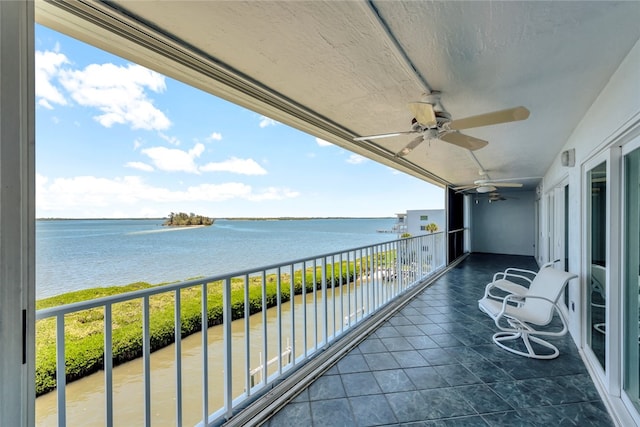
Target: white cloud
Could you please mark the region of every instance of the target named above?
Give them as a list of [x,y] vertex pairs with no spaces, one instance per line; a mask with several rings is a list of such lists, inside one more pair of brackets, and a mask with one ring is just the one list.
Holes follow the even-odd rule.
[[137,139],[139,138],[135,139],[133,145],[134,143],[134,150],[136,150],[142,146],[143,142],[139,139]]
[[162,139],[166,141],[170,144],[172,145],[179,146],[181,142],[178,138],[174,136],[170,136],[165,134],[161,132],[158,132],[158,134]]
[[228,172],[247,175],[264,175],[268,172],[253,159],[241,159],[234,157],[229,159],[221,162],[212,162],[200,167],[200,170],[204,172]]
[[99,123],[106,127],[110,127],[116,124],[129,124],[133,129],[162,130],[169,128],[171,123],[164,113],[156,108],[146,94],[146,89],[159,93],[166,89],[165,78],[160,74],[138,65],[132,64],[126,66],[119,66],[109,63],[104,64],[92,64],[81,70],[60,70],[59,75],[59,80],[75,101],[82,106],[95,107],[103,113],[94,117]]
[[299,197],[300,193],[289,189],[284,188],[284,189],[274,187],[270,187],[260,192],[252,194],[247,197],[248,200],[255,201],[276,200],[280,200]]
[[93,176],[80,176],[69,178],[58,178],[51,180],[37,173],[36,178],[36,203],[38,212],[45,212],[49,215],[73,216],[73,213],[91,208],[111,208],[115,212],[129,211],[138,204],[142,204],[150,210],[149,203],[171,204],[193,202],[219,202],[237,199],[252,201],[279,200],[298,197],[299,193],[290,189],[271,187],[261,191],[256,191],[248,184],[233,182],[214,184],[207,183],[191,186],[183,190],[172,190],[147,184],[140,177],[134,176],[119,177],[114,179],[101,178]]
[[277,121],[272,119],[265,116],[260,116],[260,120],[259,125],[260,128],[264,128],[270,126],[274,126],[280,124]]
[[52,51],[35,51],[35,93],[37,103],[47,109],[54,109],[52,104],[67,105],[67,101],[61,91],[54,85],[53,80],[59,73],[62,66],[69,63],[68,59],[64,54]]
[[125,164],[125,167],[136,169],[143,171],[150,172],[154,171],[154,169],[152,166],[142,162],[129,162]]
[[205,148],[203,144],[197,143],[193,148],[187,151],[176,149],[172,149],[164,147],[153,147],[141,150],[142,153],[148,156],[156,167],[160,170],[172,172],[178,172],[199,173],[198,167],[195,163],[195,159],[203,153]]
[[206,139],[210,140],[214,140],[218,141],[222,140],[222,134],[217,132],[212,132],[210,136]]
[[316,137],[315,139],[316,143],[320,146],[332,146],[333,144],[327,141]]
[[351,154],[347,160],[346,161],[347,163],[354,164],[360,164],[366,161],[367,159],[364,157],[357,154]]

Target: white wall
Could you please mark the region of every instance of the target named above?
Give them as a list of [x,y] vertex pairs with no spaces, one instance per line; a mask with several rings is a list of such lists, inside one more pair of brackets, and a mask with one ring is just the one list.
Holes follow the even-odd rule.
[[[438,231],[442,232],[446,231],[445,210],[443,209],[439,209],[437,210],[408,210],[406,215],[407,232],[413,236],[428,234],[430,234],[426,231],[421,230],[421,226],[424,226],[430,223],[435,223],[438,227]],[[427,216],[428,220],[421,220],[421,216]]]
[[513,192],[507,193],[503,192],[499,193],[508,198],[503,201],[495,201],[490,203],[485,199],[478,199],[478,203],[471,202],[471,213],[473,220],[473,226],[471,230],[471,251],[476,252],[484,252],[488,253],[533,256],[535,232],[533,226],[535,218],[534,208],[535,192],[529,191],[525,192]]

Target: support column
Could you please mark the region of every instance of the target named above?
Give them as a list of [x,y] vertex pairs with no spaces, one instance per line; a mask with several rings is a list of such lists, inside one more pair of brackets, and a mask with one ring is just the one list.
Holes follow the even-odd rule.
[[0,1],[0,426],[34,426],[35,395],[34,391],[35,299],[35,151],[34,24],[33,1]]

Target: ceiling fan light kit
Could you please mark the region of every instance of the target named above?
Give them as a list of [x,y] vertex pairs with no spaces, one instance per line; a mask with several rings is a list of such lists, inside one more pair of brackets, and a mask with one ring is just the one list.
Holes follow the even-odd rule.
[[496,191],[497,188],[493,186],[489,185],[481,185],[476,188],[476,191],[479,193],[489,193],[495,191]]

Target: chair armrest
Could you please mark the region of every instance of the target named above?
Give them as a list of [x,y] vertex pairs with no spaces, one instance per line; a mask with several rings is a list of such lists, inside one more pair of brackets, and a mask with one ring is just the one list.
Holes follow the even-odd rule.
[[530,283],[533,279],[539,273],[534,271],[530,270],[515,268],[507,268],[504,273],[507,275],[514,275],[513,272],[518,273],[519,278],[520,277],[525,277],[521,275],[523,274],[527,274],[526,278]]
[[516,298],[519,300],[525,299],[540,299],[548,302],[555,306],[556,305],[556,301],[554,301],[548,298],[542,296],[532,295],[516,295],[510,294],[505,297],[505,301],[503,305],[510,300]]
[[508,294],[512,294],[518,296],[524,296],[528,292],[528,288],[524,286],[503,279],[490,284],[491,285],[490,289],[497,288],[508,293]]
[[[494,282],[501,279],[507,279],[510,277],[522,279],[531,284],[535,277],[536,273],[528,270],[524,270],[513,268],[509,268],[502,272],[495,273],[492,280]],[[531,274],[533,277],[529,277],[522,274],[517,273]]]

